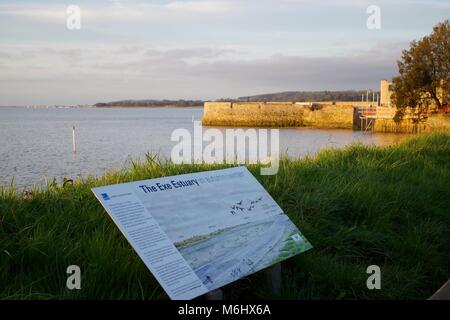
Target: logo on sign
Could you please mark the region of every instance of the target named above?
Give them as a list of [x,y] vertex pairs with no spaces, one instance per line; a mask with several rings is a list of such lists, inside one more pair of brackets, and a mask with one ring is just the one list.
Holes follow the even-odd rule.
[[110,198],[108,194],[106,193],[101,193],[101,195],[104,201],[105,200],[110,200]]

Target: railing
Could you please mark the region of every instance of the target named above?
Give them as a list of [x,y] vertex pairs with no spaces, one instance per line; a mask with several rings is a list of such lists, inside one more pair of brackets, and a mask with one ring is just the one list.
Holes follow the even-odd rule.
[[391,119],[395,116],[395,112],[396,112],[395,108],[385,107],[370,107],[366,108],[361,108],[361,111],[360,116],[366,118],[382,118]]
[[395,108],[385,107],[377,107],[376,113],[376,117],[379,118],[386,118],[391,119],[395,116],[396,110]]

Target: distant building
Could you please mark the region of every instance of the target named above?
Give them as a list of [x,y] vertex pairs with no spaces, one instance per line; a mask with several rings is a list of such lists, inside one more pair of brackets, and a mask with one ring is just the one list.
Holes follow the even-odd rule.
[[393,86],[392,81],[386,80],[381,80],[380,85],[380,106],[391,107],[393,107],[391,103],[391,97],[393,90]]
[[450,92],[445,89],[450,87],[445,85],[449,83],[443,80],[441,81],[441,85],[437,90],[437,95],[443,105],[448,105],[450,102]]
[[[388,80],[381,80],[380,85],[380,106],[391,107],[395,107],[391,102],[391,96],[394,90],[392,81]],[[442,81],[441,86],[437,88],[437,96],[439,100],[443,102],[443,105],[448,104],[450,99],[450,95],[445,89],[444,81]],[[436,109],[437,107],[434,102],[430,107]],[[429,97],[429,94],[425,94],[423,95]]]

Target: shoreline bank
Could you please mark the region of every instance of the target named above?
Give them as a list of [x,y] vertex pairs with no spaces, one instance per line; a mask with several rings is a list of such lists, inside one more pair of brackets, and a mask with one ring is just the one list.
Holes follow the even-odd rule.
[[[447,231],[450,227],[449,205],[450,191],[450,134],[435,134],[413,136],[396,146],[382,147],[355,145],[340,150],[330,149],[319,152],[317,156],[296,160],[282,159],[279,172],[274,176],[261,176],[258,165],[248,165],[250,170],[316,248],[283,264],[283,286],[281,297],[288,299],[423,299],[430,297],[447,279],[450,272],[450,235]],[[164,292],[94,197],[90,188],[98,186],[227,167],[227,165],[176,165],[148,159],[125,170],[113,171],[102,176],[83,178],[65,186],[55,185],[26,196],[11,188],[0,188],[0,255],[0,299],[166,299]],[[244,286],[242,281],[223,287],[228,299],[248,298],[259,299],[275,298],[265,288],[264,274],[254,274]],[[75,263],[80,266],[83,276],[82,290],[66,290],[66,267]],[[383,272],[383,290],[367,290],[367,265],[378,264]]]

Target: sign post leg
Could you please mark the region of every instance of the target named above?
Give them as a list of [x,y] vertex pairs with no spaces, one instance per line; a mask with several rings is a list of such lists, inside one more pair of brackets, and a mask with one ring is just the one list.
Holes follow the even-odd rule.
[[205,299],[208,300],[224,300],[224,298],[223,291],[220,289],[215,289],[205,294]]
[[266,269],[265,272],[268,285],[271,291],[274,295],[278,295],[281,294],[282,281],[281,278],[281,265],[282,264],[278,263]]

